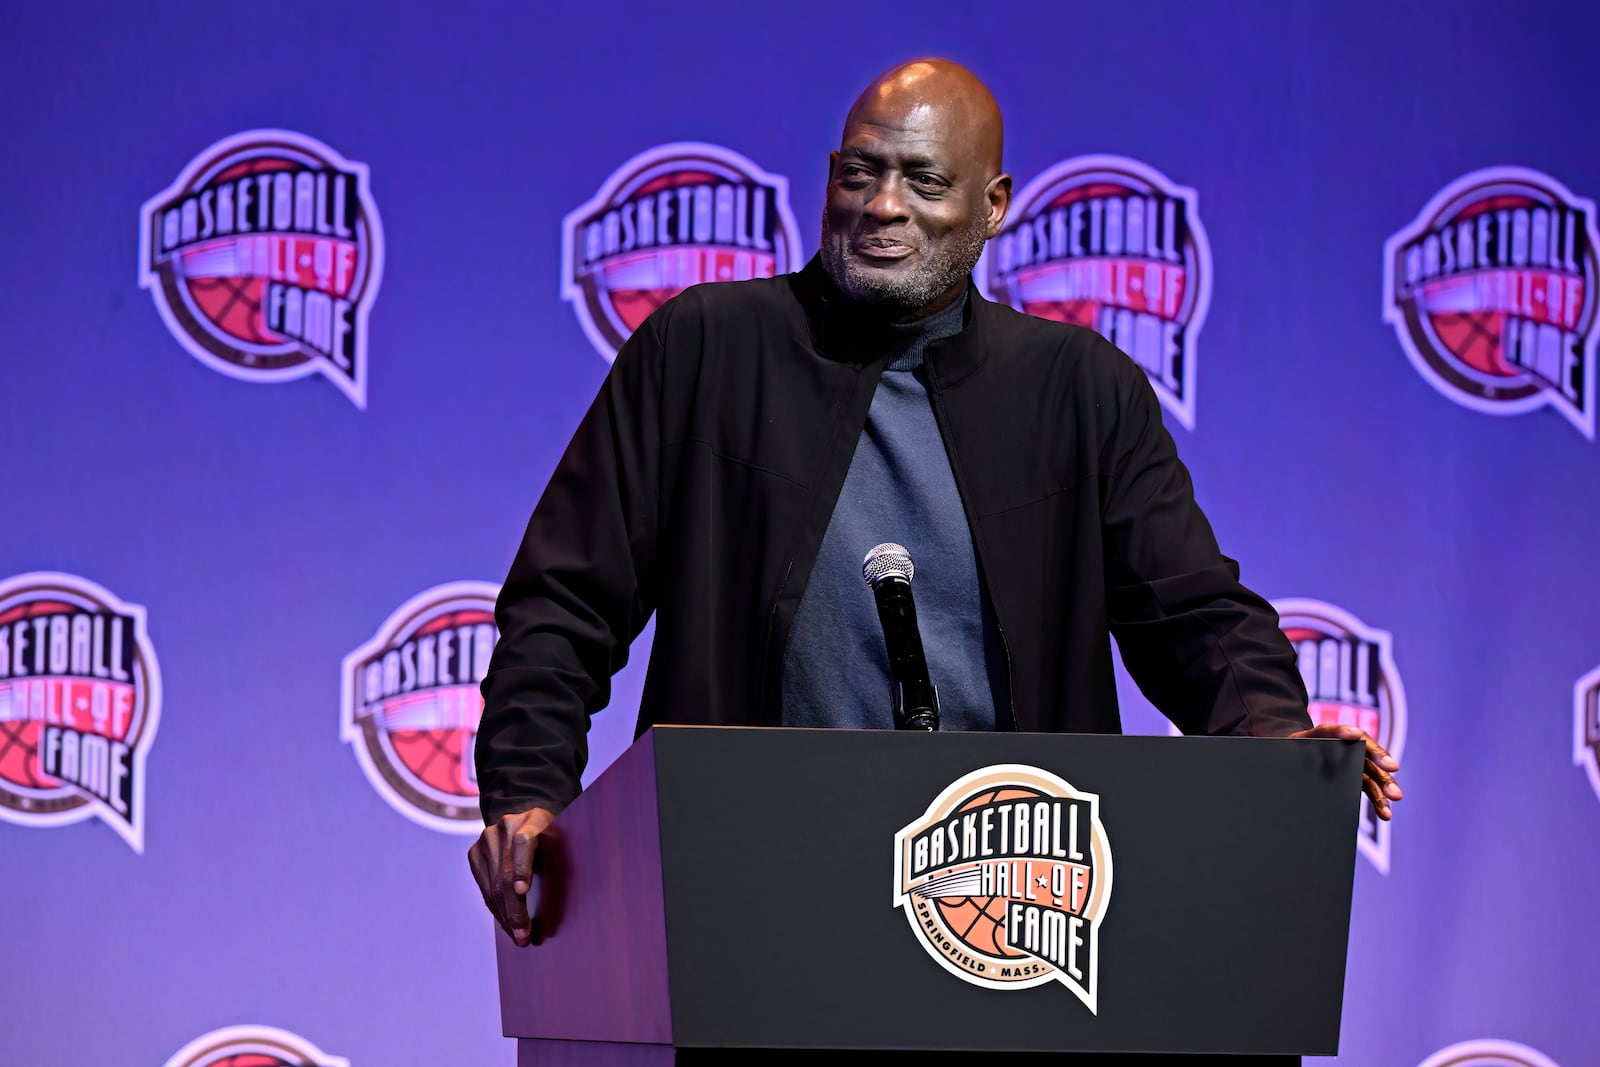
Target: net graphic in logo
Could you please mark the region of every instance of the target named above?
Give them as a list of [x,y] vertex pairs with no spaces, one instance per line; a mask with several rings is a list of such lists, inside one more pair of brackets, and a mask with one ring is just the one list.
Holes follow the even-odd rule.
[[286,130],[256,129],[223,139],[196,156],[169,187],[142,205],[140,241],[140,286],[149,290],[169,331],[196,359],[227,376],[251,382],[283,382],[320,372],[361,409],[366,405],[368,317],[379,288],[383,265],[382,227],[369,187],[367,166],[349,160],[315,138]]
[[1482,413],[1512,415],[1550,405],[1592,441],[1595,437],[1596,284],[1597,280],[1595,205],[1544,173],[1520,167],[1495,167],[1473,172],[1451,183],[1430,200],[1414,221],[1386,241],[1384,260],[1384,313],[1414,367],[1435,390],[1459,404]]
[[1027,765],[1005,764],[980,768],[952,782],[923,813],[895,836],[894,906],[902,909],[920,944],[943,968],[973,985],[1000,990],[1024,989],[1055,981],[1067,987],[1093,1013],[1097,1013],[1098,932],[1112,889],[1112,859],[1096,795],[1078,790],[1055,774]]
[[310,1041],[288,1031],[268,1026],[248,1025],[218,1029],[193,1040],[169,1059],[163,1067],[350,1067],[347,1059],[325,1053]]
[[1539,1051],[1515,1042],[1493,1039],[1464,1041],[1441,1050],[1428,1057],[1419,1067],[1559,1067],[1556,1063]]
[[764,171],[741,154],[717,145],[684,142],[660,145],[635,156],[606,179],[595,197],[565,216],[562,247],[562,297],[573,304],[584,331],[598,352],[608,361],[651,312],[689,286],[704,282],[747,280],[798,270],[803,263],[797,226],[789,206],[787,178]]
[[386,619],[373,638],[343,659],[341,739],[351,744],[369,782],[391,807],[420,825],[446,833],[477,834],[482,830],[473,750],[484,703],[479,688],[498,638],[493,613],[498,587],[486,582],[455,582],[434,587],[412,598]]
[[122,601],[100,585],[76,575],[38,571],[0,580],[0,819],[23,826],[54,827],[99,817],[137,852],[143,852],[145,763],[157,729],[161,704],[159,667],[146,631],[145,608]]
[[1197,339],[1209,305],[1212,270],[1211,249],[1199,217],[1196,191],[1177,185],[1149,165],[1122,156],[1092,155],[1063,160],[1029,183],[1015,199],[1005,228],[987,245],[976,275],[986,295],[1030,315],[1091,328],[1128,354],[1144,370],[1164,407],[1188,430],[1194,428]]
[[1575,764],[1584,769],[1596,794],[1600,797],[1600,667],[1596,667],[1576,682],[1574,693],[1575,710],[1573,755]]
[[[1341,608],[1317,599],[1286,599],[1273,601],[1282,631],[1294,646],[1300,671],[1310,698],[1309,714],[1314,724],[1352,725],[1363,729],[1397,759],[1402,761],[1407,722],[1404,690],[1393,660],[1392,634],[1369,626]],[[1390,824],[1378,818],[1364,793],[1360,803],[1358,844],[1362,853],[1382,872],[1388,873],[1390,856]]]

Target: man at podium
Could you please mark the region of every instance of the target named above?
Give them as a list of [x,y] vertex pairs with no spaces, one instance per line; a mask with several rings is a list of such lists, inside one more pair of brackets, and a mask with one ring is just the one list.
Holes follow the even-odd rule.
[[977,293],[970,277],[986,241],[1000,232],[1011,200],[998,104],[974,74],[948,60],[918,59],[890,69],[856,100],[829,163],[820,252],[802,271],[769,279],[694,286],[656,310],[622,349],[535,509],[497,605],[500,640],[486,678],[476,756],[486,828],[469,857],[489,910],[519,945],[533,939],[526,901],[538,835],[579,792],[589,717],[608,703],[609,681],[652,612],[658,622],[637,729],[660,723],[896,728],[892,678],[872,591],[859,578],[863,552],[885,541],[906,545],[915,559],[921,633],[944,729],[1120,733],[1109,637],[1144,694],[1186,734],[1366,738],[1366,791],[1381,819],[1400,796],[1392,757],[1355,727],[1311,725],[1295,656],[1269,603],[1240,584],[1238,566],[1220,552],[1143,371],[1092,330],[1022,315]]

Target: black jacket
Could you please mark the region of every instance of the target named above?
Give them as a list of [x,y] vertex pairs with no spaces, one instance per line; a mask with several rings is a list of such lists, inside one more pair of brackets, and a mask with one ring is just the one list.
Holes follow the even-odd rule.
[[[486,703],[475,750],[485,819],[537,805],[559,811],[579,793],[589,717],[608,703],[611,677],[653,611],[658,619],[638,723],[777,724],[783,647],[890,349],[847,310],[815,260],[796,275],[690,288],[652,314],[622,349],[535,509],[497,605],[499,642],[482,688]],[[1238,583],[1238,565],[1221,554],[1144,375],[1131,360],[1092,331],[1026,316],[972,294],[964,331],[926,350],[929,391],[970,525],[1010,667],[1011,724],[1024,731],[1121,732],[1108,634],[1143,692],[1186,733],[1280,735],[1311,726],[1295,658],[1270,605]]]

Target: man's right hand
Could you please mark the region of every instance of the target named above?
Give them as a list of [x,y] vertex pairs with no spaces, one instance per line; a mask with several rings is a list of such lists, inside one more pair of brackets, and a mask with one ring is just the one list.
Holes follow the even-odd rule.
[[507,814],[486,828],[468,851],[469,863],[485,903],[499,924],[519,946],[526,946],[534,940],[533,923],[528,910],[526,896],[531,887],[539,838],[556,816],[544,808],[533,808],[525,811]]

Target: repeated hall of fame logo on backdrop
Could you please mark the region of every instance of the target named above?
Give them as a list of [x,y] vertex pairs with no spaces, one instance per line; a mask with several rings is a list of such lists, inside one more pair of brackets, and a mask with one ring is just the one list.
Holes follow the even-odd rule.
[[351,161],[316,139],[292,131],[257,129],[223,139],[194,157],[170,186],[142,205],[140,240],[140,285],[149,290],[170,333],[197,359],[227,376],[251,382],[281,382],[320,372],[361,409],[366,399],[368,317],[380,284],[383,265],[382,230],[364,164]]
[[1080,791],[1056,775],[1032,766],[1009,764],[980,768],[954,781],[934,799],[923,814],[895,835],[894,906],[902,910],[922,947],[950,973],[976,986],[1013,991],[1059,981],[1093,1013],[1097,1013],[1099,927],[1110,898],[1113,873],[1111,852],[1101,820],[1099,795]]
[[1473,172],[1449,184],[1428,202],[1413,222],[1388,239],[1385,247],[1383,311],[1414,367],[1434,389],[1457,403],[1480,412],[1510,416],[1550,405],[1592,441],[1595,435],[1597,233],[1594,202],[1579,197],[1548,175],[1523,167],[1495,167]]
[[384,621],[373,638],[344,658],[340,738],[351,744],[368,781],[390,806],[421,826],[448,833],[475,834],[482,830],[473,752],[484,701],[479,688],[497,640],[493,610],[499,587],[485,582],[455,582],[434,587],[410,599]]
[[1484,1039],[1458,1043],[1434,1053],[1417,1067],[1559,1067],[1556,1063],[1539,1051],[1516,1042],[1494,1039]]
[[[1393,660],[1392,634],[1369,626],[1342,608],[1313,599],[1284,599],[1271,602],[1280,616],[1280,627],[1295,649],[1299,669],[1308,691],[1312,723],[1350,725],[1363,729],[1398,760],[1402,760],[1406,729],[1406,701],[1400,677]],[[1390,857],[1390,824],[1378,818],[1365,792],[1360,800],[1359,849],[1381,872],[1388,873]]]
[[159,668],[146,631],[145,608],[122,601],[100,585],[76,575],[35,571],[0,581],[0,819],[25,826],[54,827],[95,817],[106,823],[137,852],[143,852],[145,762],[156,733],[161,706]]
[[310,1041],[294,1033],[268,1026],[248,1025],[218,1029],[195,1039],[168,1059],[164,1067],[350,1067],[348,1059],[326,1053]]
[[586,335],[608,362],[649,313],[689,286],[704,282],[766,278],[799,269],[802,263],[798,228],[789,205],[787,179],[767,172],[741,154],[716,145],[684,142],[659,145],[635,156],[606,179],[594,197],[564,218],[562,246],[562,297],[573,305]]
[[1574,739],[1573,756],[1575,764],[1584,769],[1596,794],[1600,797],[1600,665],[1576,682],[1574,693]]
[[1120,156],[1092,155],[1063,160],[1026,185],[1015,199],[1005,228],[987,245],[976,275],[987,297],[1034,316],[1092,328],[1132,357],[1146,373],[1161,403],[1187,430],[1195,427],[1196,341],[1208,310],[1212,270],[1211,250],[1199,217],[1196,191],[1177,185],[1146,163]]

